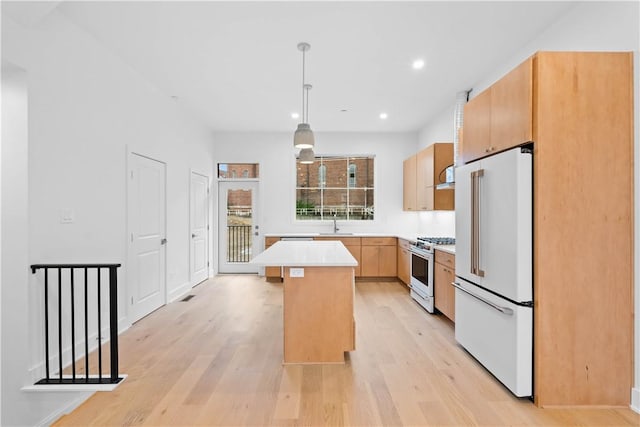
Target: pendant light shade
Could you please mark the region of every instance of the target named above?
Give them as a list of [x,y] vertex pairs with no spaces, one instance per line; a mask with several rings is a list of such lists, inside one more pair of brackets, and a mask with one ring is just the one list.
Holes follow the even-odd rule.
[[294,147],[301,149],[309,149],[315,146],[314,136],[308,121],[308,100],[309,98],[308,93],[312,86],[305,83],[305,54],[310,48],[310,44],[302,42],[297,45],[298,50],[302,51],[302,123],[299,123],[294,135]]
[[294,144],[295,148],[305,149],[309,149],[314,147],[314,136],[309,124],[305,123],[299,123],[297,129],[294,134]]
[[300,151],[299,158],[299,162],[302,164],[310,164],[314,163],[315,157],[315,155],[312,149],[313,148],[305,148]]

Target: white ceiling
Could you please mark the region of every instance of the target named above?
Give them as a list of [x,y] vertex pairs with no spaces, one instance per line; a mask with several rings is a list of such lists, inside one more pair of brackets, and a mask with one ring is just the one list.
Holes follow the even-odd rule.
[[[571,8],[575,2],[284,2],[167,2],[56,2],[57,10],[91,34],[143,76],[214,129],[220,131],[293,131],[297,122],[289,116],[301,109],[301,54],[295,46],[303,40],[312,45],[307,57],[307,82],[312,84],[309,106],[310,123],[314,131],[416,131],[426,124],[432,117],[453,104],[456,92],[470,88]],[[426,65],[422,71],[412,70],[411,63],[417,57],[425,58]],[[383,122],[378,116],[384,110],[389,118]]]

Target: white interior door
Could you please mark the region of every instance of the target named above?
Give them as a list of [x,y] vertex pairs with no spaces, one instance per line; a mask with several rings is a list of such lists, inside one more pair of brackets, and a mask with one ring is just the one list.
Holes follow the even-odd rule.
[[208,266],[209,268],[208,253],[209,232],[208,197],[209,192],[208,181],[208,177],[191,171],[190,198],[190,236],[191,240],[190,249],[190,270],[191,284],[195,285],[207,279],[209,275]]
[[166,164],[137,154],[131,153],[129,157],[128,216],[129,237],[128,270],[127,274],[131,319],[133,323],[166,303],[165,265],[166,261],[166,241],[165,237],[166,229]]
[[219,272],[224,273],[258,273],[258,267],[248,263],[260,248],[257,204],[258,196],[258,181],[220,181],[218,194],[219,220],[218,242],[219,246]]

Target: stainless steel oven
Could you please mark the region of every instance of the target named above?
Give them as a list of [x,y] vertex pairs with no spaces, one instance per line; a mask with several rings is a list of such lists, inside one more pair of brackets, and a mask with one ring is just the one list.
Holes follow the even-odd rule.
[[410,285],[412,298],[430,313],[434,313],[434,251],[435,245],[448,245],[455,244],[455,238],[427,237],[418,237],[416,243],[410,246],[411,258],[411,272]]
[[410,285],[412,298],[418,302],[422,306],[430,313],[434,313],[433,272],[433,252],[422,249],[415,246],[410,247],[411,255],[411,274]]

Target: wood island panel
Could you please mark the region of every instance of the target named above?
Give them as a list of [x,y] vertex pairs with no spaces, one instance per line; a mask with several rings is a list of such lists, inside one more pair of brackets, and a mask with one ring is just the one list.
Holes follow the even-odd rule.
[[355,329],[353,304],[354,294],[354,278],[353,267],[304,267],[304,278],[290,277],[290,267],[284,267],[284,363],[344,363],[344,351],[355,351]]

